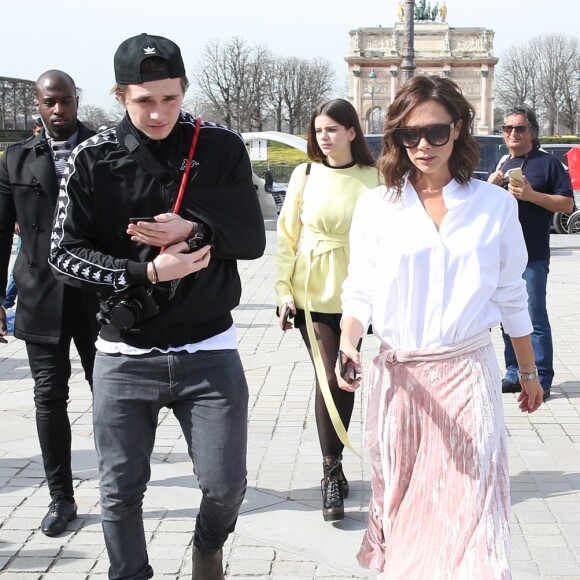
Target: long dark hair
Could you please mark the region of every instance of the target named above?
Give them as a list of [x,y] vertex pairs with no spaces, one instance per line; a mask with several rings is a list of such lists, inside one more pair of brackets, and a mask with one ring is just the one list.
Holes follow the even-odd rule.
[[375,166],[375,162],[364,136],[356,110],[349,101],[342,99],[334,99],[318,106],[311,116],[308,129],[307,152],[309,158],[313,161],[321,161],[326,159],[326,157],[318,145],[316,137],[315,120],[318,116],[323,115],[328,116],[340,125],[347,129],[354,128],[355,136],[350,144],[351,148],[351,152],[354,162],[360,166]]
[[437,102],[445,108],[455,122],[462,121],[458,138],[455,142],[449,162],[451,176],[463,185],[470,180],[479,160],[479,148],[471,133],[475,112],[455,82],[448,78],[416,76],[401,86],[388,110],[384,130],[382,154],[378,162],[379,171],[383,174],[387,186],[396,190],[397,194],[401,193],[404,175],[409,171],[412,178],[418,179],[421,173],[411,162],[405,149],[396,142],[393,130],[404,125],[405,120],[416,107],[428,101]]

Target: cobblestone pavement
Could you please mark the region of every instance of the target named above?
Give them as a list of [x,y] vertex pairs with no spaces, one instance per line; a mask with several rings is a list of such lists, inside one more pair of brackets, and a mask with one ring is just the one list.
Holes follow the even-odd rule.
[[[241,306],[234,312],[239,334],[239,345],[250,387],[248,491],[236,529],[225,546],[226,573],[229,580],[271,580],[374,578],[376,574],[359,568],[354,558],[365,528],[370,476],[368,459],[346,452],[344,462],[351,492],[346,502],[347,517],[340,523],[323,522],[320,512],[321,460],[315,425],[312,369],[297,332],[281,333],[274,318],[275,237],[268,231],[268,250],[262,259],[239,264],[244,288]],[[513,545],[512,562],[514,579],[541,578],[550,580],[580,578],[580,246],[568,248],[576,236],[553,236],[554,249],[549,287],[549,304],[556,351],[556,378],[552,399],[532,416],[522,415],[517,408],[514,395],[504,395],[509,448],[513,515]],[[79,517],[60,538],[48,538],[38,530],[49,501],[37,442],[31,381],[23,341],[12,339],[0,348],[0,575],[3,580],[105,580],[108,564],[99,522],[96,460],[92,441],[91,398],[76,356],[71,387],[70,415],[73,428],[73,461]],[[191,579],[191,544],[193,523],[200,497],[180,429],[169,409],[161,416],[153,458],[152,478],[145,499],[145,525],[155,578],[180,580]],[[350,433],[354,446],[360,450],[362,394],[357,400]],[[371,336],[364,341],[364,358],[369,361],[376,346]],[[497,329],[493,331],[494,344],[501,362],[501,338]]]

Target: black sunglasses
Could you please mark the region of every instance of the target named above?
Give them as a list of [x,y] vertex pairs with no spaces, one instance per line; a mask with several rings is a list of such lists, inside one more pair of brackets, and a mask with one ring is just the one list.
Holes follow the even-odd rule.
[[521,134],[525,132],[528,128],[527,125],[504,125],[503,124],[502,129],[504,133],[509,134],[514,130],[515,130],[517,134]]
[[432,146],[442,146],[448,143],[455,121],[448,124],[438,124],[421,127],[401,127],[394,129],[394,135],[396,140],[399,145],[405,148],[416,148],[419,144],[422,138],[425,138],[428,143]]

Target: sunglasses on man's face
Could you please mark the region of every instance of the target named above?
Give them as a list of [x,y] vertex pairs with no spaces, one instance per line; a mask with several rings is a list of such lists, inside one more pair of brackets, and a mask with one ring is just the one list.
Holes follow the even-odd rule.
[[416,148],[423,137],[431,146],[442,146],[448,143],[454,125],[454,121],[448,124],[438,124],[420,127],[401,127],[394,129],[394,135],[396,140],[399,145],[405,148]]
[[511,134],[514,129],[516,133],[519,134],[525,133],[527,129],[527,125],[503,125],[502,128],[503,132],[507,134]]

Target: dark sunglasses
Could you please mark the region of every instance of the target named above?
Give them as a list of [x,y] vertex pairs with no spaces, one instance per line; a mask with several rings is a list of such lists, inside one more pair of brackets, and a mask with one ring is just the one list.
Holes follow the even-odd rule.
[[514,129],[517,134],[521,134],[525,132],[529,128],[525,125],[504,125],[503,124],[502,129],[504,133],[509,134],[510,134]]
[[399,145],[405,148],[416,148],[419,144],[422,138],[425,138],[428,143],[432,146],[442,146],[448,143],[455,121],[448,124],[438,124],[421,127],[401,127],[394,129],[394,135],[396,140]]

